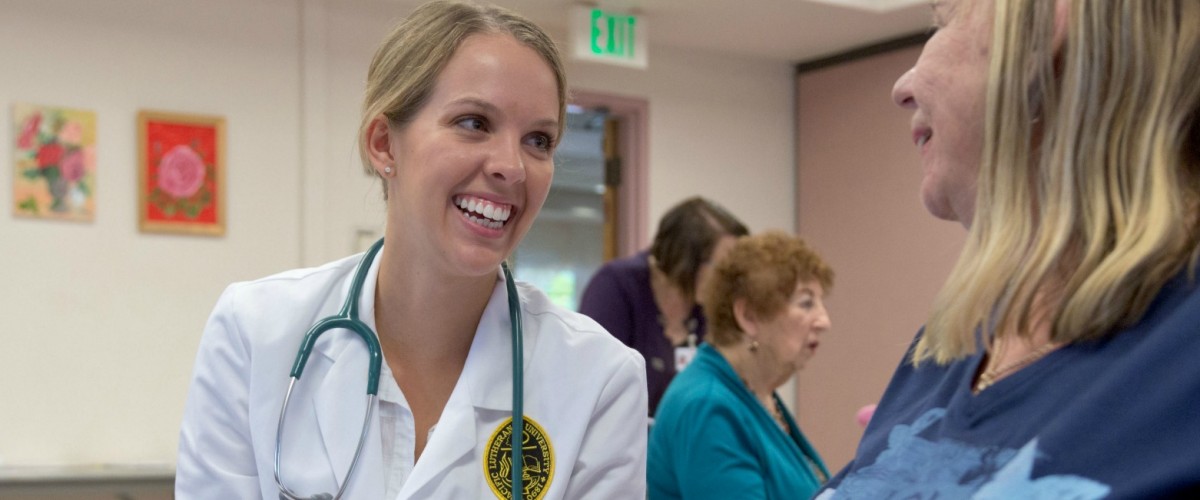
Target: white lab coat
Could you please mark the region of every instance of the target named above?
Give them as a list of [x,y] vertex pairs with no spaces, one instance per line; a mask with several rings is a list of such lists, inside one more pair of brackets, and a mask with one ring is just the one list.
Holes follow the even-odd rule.
[[[199,349],[181,427],[176,484],[176,499],[215,499],[280,498],[274,478],[274,455],[279,414],[301,338],[317,320],[337,313],[345,299],[359,255],[316,268],[296,270],[250,282],[233,284],[222,294],[206,326]],[[524,413],[546,429],[556,462],[544,499],[644,499],[645,493],[647,394],[643,357],[616,340],[589,318],[557,307],[534,287],[518,282],[524,330]],[[501,274],[479,324],[462,373],[421,456],[400,491],[399,499],[496,499],[484,476],[485,442],[511,414],[511,341],[507,294]],[[337,491],[351,462],[366,412],[367,351],[356,334],[336,329],[320,336],[290,402],[285,429],[282,470],[286,486],[302,495]],[[379,413],[375,408],[362,457],[343,498],[377,500],[385,497]],[[360,318],[374,329],[374,294],[379,262],[377,257],[367,277],[360,302]]]

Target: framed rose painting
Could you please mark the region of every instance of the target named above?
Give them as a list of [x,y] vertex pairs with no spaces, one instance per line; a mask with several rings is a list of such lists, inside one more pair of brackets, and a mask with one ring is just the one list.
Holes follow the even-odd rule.
[[149,111],[138,113],[139,153],[139,229],[144,232],[176,233],[220,236],[225,232],[225,157],[224,119],[219,117]]
[[15,214],[24,217],[79,221],[93,221],[95,210],[96,171],[96,114],[90,111],[26,104],[14,104],[13,109],[14,129],[16,133],[13,192]]

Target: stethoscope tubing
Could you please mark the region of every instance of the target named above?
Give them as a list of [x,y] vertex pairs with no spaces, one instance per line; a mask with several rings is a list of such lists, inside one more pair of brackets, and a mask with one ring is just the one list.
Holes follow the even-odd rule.
[[515,500],[521,499],[523,495],[523,472],[524,466],[522,449],[524,428],[523,405],[523,327],[518,294],[509,267],[505,261],[501,265],[505,278],[509,307],[513,365],[512,396],[512,430],[511,435],[512,483],[511,498]]
[[[358,317],[359,302],[370,264],[383,246],[382,237],[368,249],[359,262],[344,304],[338,314],[318,321],[306,334],[299,349],[291,371],[291,379],[281,409],[277,430],[274,463],[274,478],[280,490],[280,497],[287,500],[336,500],[342,497],[358,464],[368,434],[377,396],[382,363],[382,350],[375,332]],[[292,491],[283,484],[281,470],[282,444],[287,411],[292,393],[301,375],[319,335],[334,328],[354,331],[366,344],[370,357],[367,393],[367,409],[355,453],[344,480],[335,496],[327,493],[319,493],[310,497],[304,497]],[[509,307],[513,362],[511,438],[512,482],[511,498],[518,500],[523,497],[523,457],[522,446],[524,426],[523,405],[523,330],[519,296],[510,269],[505,261],[501,265],[505,280]]]

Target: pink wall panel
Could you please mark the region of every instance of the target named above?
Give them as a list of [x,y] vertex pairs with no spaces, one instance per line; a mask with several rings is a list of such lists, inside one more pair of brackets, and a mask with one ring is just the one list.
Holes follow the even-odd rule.
[[829,261],[835,272],[834,292],[827,302],[833,327],[825,337],[816,356],[800,374],[797,389],[797,412],[801,426],[834,472],[850,461],[862,432],[853,419],[858,407],[877,401],[959,253],[966,232],[960,225],[935,219],[924,210],[919,198],[920,164],[909,134],[910,113],[891,104],[890,91],[894,80],[916,61],[920,47],[912,47],[801,74],[797,79],[797,231]]

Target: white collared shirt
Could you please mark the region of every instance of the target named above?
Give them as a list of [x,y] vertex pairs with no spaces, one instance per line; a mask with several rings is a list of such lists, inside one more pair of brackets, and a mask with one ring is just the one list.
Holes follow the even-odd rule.
[[379,415],[383,455],[383,468],[385,476],[385,499],[395,499],[415,466],[415,421],[412,412],[385,359],[382,363],[379,390]]

